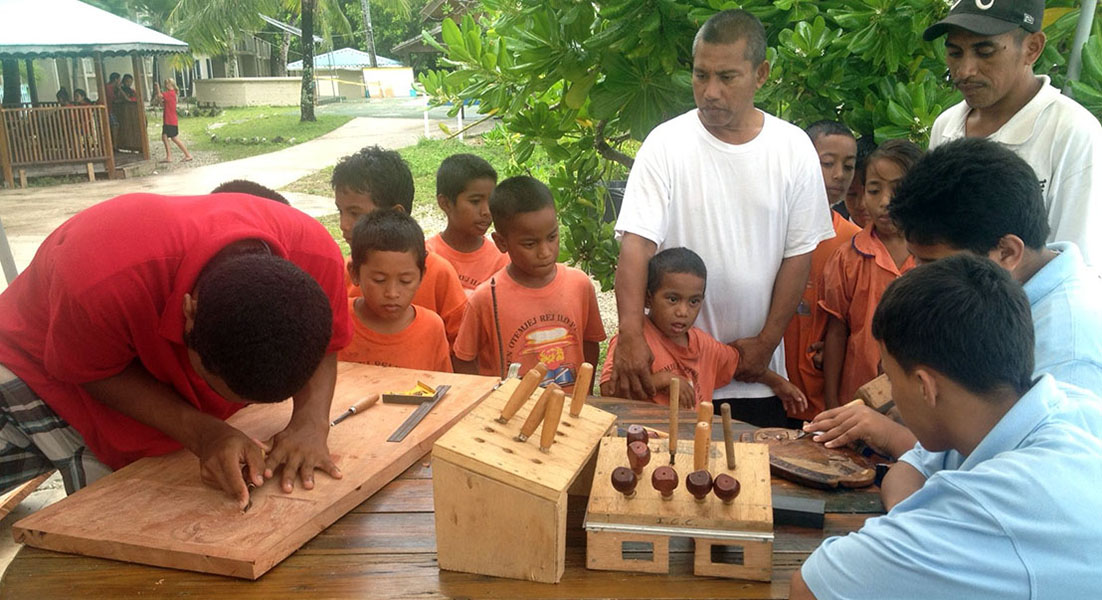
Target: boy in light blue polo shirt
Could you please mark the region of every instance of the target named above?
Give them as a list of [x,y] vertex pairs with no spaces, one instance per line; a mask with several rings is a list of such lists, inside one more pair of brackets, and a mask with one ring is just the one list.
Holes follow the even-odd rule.
[[[988,257],[1003,267],[1024,287],[1031,306],[1035,335],[1035,377],[1047,373],[1062,382],[1081,387],[1102,396],[1102,279],[1084,263],[1077,246],[1067,242],[1045,245],[1049,227],[1041,187],[1028,163],[1003,146],[985,139],[967,138],[945,144],[927,153],[897,187],[888,211],[907,239],[909,250],[920,264],[962,252]],[[863,406],[849,406],[822,413],[806,429],[826,433],[815,438],[829,445],[841,445],[857,439],[907,462],[928,460],[903,454],[915,446],[915,437],[902,426]],[[884,494],[886,503],[899,501]]]
[[918,267],[891,284],[882,298],[873,320],[873,336],[878,340],[896,406],[923,446],[937,452],[952,450],[965,458],[958,467],[932,473],[920,488],[883,516],[868,520],[859,532],[826,540],[793,576],[791,598],[965,598],[1034,599],[1097,598],[1102,596],[1099,561],[1102,544],[1102,402],[1080,388],[1062,385],[1047,375],[1032,382],[1034,336],[1027,296],[1004,268],[969,252]]

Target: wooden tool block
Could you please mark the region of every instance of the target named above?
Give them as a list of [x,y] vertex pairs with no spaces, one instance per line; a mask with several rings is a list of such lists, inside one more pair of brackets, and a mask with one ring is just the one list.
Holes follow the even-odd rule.
[[826,448],[823,444],[813,441],[811,434],[798,438],[799,431],[781,428],[761,428],[752,433],[743,434],[744,441],[754,441],[768,446],[770,466],[773,474],[806,486],[821,489],[831,489],[839,487],[852,488],[868,487],[875,480],[875,469],[873,461],[848,448]]
[[[686,490],[684,480],[692,468],[692,441],[679,442],[677,470],[680,481],[670,500],[665,500],[650,484],[652,472],[669,461],[659,459],[669,455],[668,440],[651,440],[652,453],[657,458],[644,468],[635,497],[628,499],[613,489],[610,480],[612,469],[626,465],[626,440],[622,438],[602,439],[585,521],[587,536],[587,565],[590,569],[667,573],[669,569],[667,548],[669,537],[689,537],[695,540],[694,573],[698,575],[770,581],[772,571],[773,522],[770,478],[767,448],[761,444],[735,443],[737,469],[728,471],[723,443],[712,443],[707,454],[707,468],[712,475],[727,473],[739,480],[742,491],[729,506],[712,494],[700,503]],[[639,546],[652,546],[651,561],[639,559]]]
[[890,381],[886,374],[882,374],[858,388],[855,394],[856,398],[862,400],[866,405],[898,422],[902,422],[901,416],[892,399]]
[[441,569],[552,583],[558,582],[565,569],[566,513],[569,492],[578,477],[589,477],[599,440],[614,426],[616,416],[586,404],[577,417],[564,412],[549,452],[540,452],[538,436],[519,443],[515,438],[542,390],[537,389],[506,425],[495,421],[520,380],[507,381],[435,443],[433,450],[433,484],[438,562]]
[[[331,428],[327,444],[344,476],[338,481],[318,472],[313,490],[304,490],[299,483],[291,494],[282,493],[276,478],[251,491],[252,506],[244,513],[222,492],[201,484],[197,457],[186,451],[139,460],[63,500],[18,522],[13,529],[16,541],[51,550],[251,579],[256,579],[403,472],[424,455],[439,436],[472,408],[495,385],[495,378],[339,363],[336,389],[330,415],[331,420],[367,394],[407,389],[419,379],[431,385],[450,384],[452,389],[400,444],[384,441],[416,407],[378,404]],[[274,404],[258,404],[245,407],[227,422],[261,441],[282,430],[291,416],[291,401]]]

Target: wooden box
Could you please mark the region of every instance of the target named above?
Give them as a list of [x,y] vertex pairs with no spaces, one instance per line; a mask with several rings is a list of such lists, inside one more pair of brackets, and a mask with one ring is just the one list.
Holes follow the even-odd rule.
[[495,421],[520,380],[508,380],[434,444],[432,465],[438,561],[442,569],[557,584],[564,571],[568,491],[577,481],[588,482],[588,476],[578,477],[588,465],[591,470],[599,441],[613,426],[616,416],[587,404],[576,418],[569,414],[569,397],[552,446],[546,454],[539,449],[540,428],[523,444],[515,439],[542,390],[537,389],[521,409],[504,425]]
[[643,470],[633,498],[626,498],[612,487],[610,477],[615,467],[628,466],[626,439],[606,437],[601,444],[585,521],[587,536],[587,567],[591,569],[663,573],[669,573],[669,541],[671,537],[688,537],[694,540],[694,575],[770,581],[772,574],[773,527],[770,471],[767,446],[761,444],[735,443],[736,470],[728,470],[722,443],[711,443],[708,471],[714,476],[725,472],[740,481],[741,492],[729,506],[711,493],[700,503],[686,490],[685,477],[692,471],[693,445],[690,441],[679,443],[676,466],[680,482],[671,500],[664,500],[651,484],[651,476],[655,468],[668,464],[669,446],[666,440],[651,440],[651,461]]

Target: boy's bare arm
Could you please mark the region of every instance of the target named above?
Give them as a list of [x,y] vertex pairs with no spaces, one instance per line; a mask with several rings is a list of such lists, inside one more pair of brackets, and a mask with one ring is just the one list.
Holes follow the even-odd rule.
[[799,388],[777,373],[768,369],[760,381],[769,386],[773,392],[782,402],[787,413],[791,415],[806,411],[808,404],[806,396]]
[[87,383],[82,386],[92,398],[144,424],[160,431],[179,442],[199,457],[201,478],[205,484],[222,489],[243,508],[249,500],[248,490],[241,466],[246,465],[250,481],[255,485],[262,485],[265,468],[264,454],[260,443],[215,417],[200,411],[186,401],[170,386],[156,379],[138,363],[134,362],[120,373],[107,378]]
[[801,570],[797,568],[792,575],[790,582],[790,589],[789,600],[818,600],[808,587],[802,578]]
[[839,391],[849,333],[847,325],[839,319],[830,314],[825,334],[823,350],[824,402],[826,410],[839,406]]
[[893,507],[925,485],[926,479],[916,468],[905,462],[898,462],[890,468],[883,480],[881,487],[881,498],[886,511],[890,511]]
[[478,374],[478,366],[477,359],[466,361],[460,359],[453,355],[453,367],[456,373],[476,375]]
[[653,397],[655,391],[649,377],[653,356],[643,337],[643,325],[647,270],[647,264],[657,251],[657,245],[652,241],[632,233],[624,233],[622,240],[615,281],[615,289],[619,319],[618,344],[611,380],[618,395],[629,398],[642,399]]
[[811,252],[783,259],[778,270],[772,292],[770,306],[764,326],[757,336],[734,341],[741,356],[735,376],[736,380],[751,382],[760,380],[767,369],[772,355],[795,313],[807,284],[811,266]]
[[591,341],[583,341],[583,356],[585,361],[592,365],[596,366],[599,360],[600,352],[599,342]]
[[330,409],[335,387],[337,367],[337,353],[329,353],[323,359],[309,380],[293,398],[294,406],[292,416],[286,428],[272,438],[272,450],[266,461],[266,477],[271,477],[278,466],[283,465],[281,487],[286,493],[292,492],[296,473],[301,480],[304,489],[314,489],[314,469],[320,469],[334,478],[340,478],[342,474],[333,461],[329,452],[327,443]]

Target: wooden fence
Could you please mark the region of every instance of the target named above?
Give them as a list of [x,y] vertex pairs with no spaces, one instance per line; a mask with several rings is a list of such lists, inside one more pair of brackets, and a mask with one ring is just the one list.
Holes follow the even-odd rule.
[[9,186],[13,185],[13,169],[20,169],[22,181],[22,168],[34,165],[50,165],[72,163],[86,163],[91,177],[92,163],[104,162],[110,174],[114,167],[114,155],[111,147],[108,115],[105,107],[101,105],[85,105],[81,106],[46,106],[10,108],[0,109],[0,160],[5,180]]

